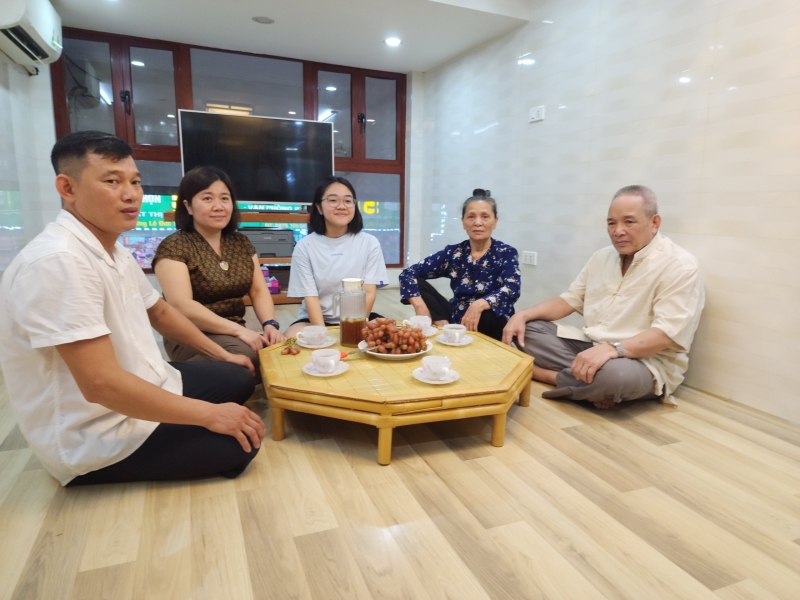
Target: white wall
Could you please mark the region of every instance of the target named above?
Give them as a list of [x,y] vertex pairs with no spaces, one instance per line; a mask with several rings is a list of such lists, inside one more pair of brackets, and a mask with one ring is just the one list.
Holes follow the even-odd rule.
[[[425,89],[423,141],[412,148],[411,173],[421,160],[423,174],[408,189],[421,188],[422,204],[408,209],[417,212],[423,235],[407,252],[423,254],[462,239],[459,206],[475,187],[490,188],[501,205],[497,237],[521,250],[539,251],[539,267],[523,267],[523,306],[563,292],[594,250],[608,244],[603,223],[608,203],[616,188],[633,183],[647,184],[659,194],[664,233],[697,255],[704,271],[708,302],[692,352],[687,384],[800,423],[800,370],[795,365],[800,349],[800,5],[794,0],[602,0],[545,0],[534,2],[531,24],[425,74],[422,83],[412,78],[413,115],[419,86]],[[528,108],[546,105],[546,121],[528,124]],[[517,63],[523,54],[537,62],[529,67]]]
[[55,130],[49,69],[44,67],[38,75],[32,77],[0,52],[0,273],[26,243],[41,231],[44,225],[55,218],[60,208],[60,202],[53,185],[54,176],[49,161],[49,153],[55,141]]

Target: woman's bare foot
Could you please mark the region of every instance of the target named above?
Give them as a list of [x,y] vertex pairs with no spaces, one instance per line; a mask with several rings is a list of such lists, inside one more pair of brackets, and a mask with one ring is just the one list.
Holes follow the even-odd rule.
[[605,400],[592,403],[596,409],[602,410],[606,410],[611,408],[616,404],[613,400]]

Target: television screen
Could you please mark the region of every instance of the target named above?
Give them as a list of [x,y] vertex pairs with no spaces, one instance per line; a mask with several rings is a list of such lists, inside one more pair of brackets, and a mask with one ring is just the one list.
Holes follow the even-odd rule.
[[183,173],[197,166],[212,165],[226,171],[234,182],[238,201],[256,203],[311,203],[315,189],[323,179],[333,175],[333,124],[328,122],[217,114],[197,111],[179,110],[179,120]]

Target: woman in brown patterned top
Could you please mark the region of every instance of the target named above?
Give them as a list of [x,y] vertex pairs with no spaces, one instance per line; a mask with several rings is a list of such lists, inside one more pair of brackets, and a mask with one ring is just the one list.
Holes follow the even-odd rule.
[[[167,302],[179,310],[216,343],[232,353],[248,356],[258,371],[258,349],[285,340],[274,317],[274,304],[260,268],[255,249],[245,235],[236,232],[239,222],[239,213],[235,203],[235,193],[231,180],[225,172],[214,167],[195,167],[183,177],[178,191],[179,202],[176,208],[176,224],[178,231],[164,239],[157,250],[152,264]],[[164,345],[170,360],[184,362],[190,360],[208,360],[191,349],[165,339]],[[243,297],[249,295],[263,332],[257,332],[245,327],[245,308]]]

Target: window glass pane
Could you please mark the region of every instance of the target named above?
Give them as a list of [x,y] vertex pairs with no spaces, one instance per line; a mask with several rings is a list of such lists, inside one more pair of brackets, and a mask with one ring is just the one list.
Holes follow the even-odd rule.
[[352,183],[356,191],[359,207],[364,223],[364,230],[373,235],[380,241],[386,264],[400,264],[400,175],[350,172],[335,172],[336,176],[344,177]]
[[384,79],[365,77],[366,125],[366,159],[373,159],[396,160],[396,81],[392,79]]
[[317,119],[321,121],[332,122],[334,126],[334,157],[352,157],[351,128],[351,78],[350,74],[318,71],[318,112]]
[[178,145],[173,54],[171,51],[155,49],[130,47],[133,109],[136,143],[150,145]]
[[130,250],[139,265],[143,268],[150,268],[152,259],[157,248],[161,241],[175,230],[174,222],[164,221],[164,212],[173,211],[177,200],[177,193],[182,174],[181,163],[176,163],[138,160],[136,163],[142,177],[142,184],[144,195],[142,206],[136,228],[120,236],[120,242]]
[[65,88],[69,114],[71,132],[90,130],[97,130],[115,135],[113,107],[114,100],[111,79],[110,51],[108,43],[64,38],[63,51],[65,78]]
[[198,110],[228,114],[267,116],[283,118],[304,118],[303,85],[303,67],[301,62],[258,57],[224,52],[196,49],[191,49],[192,86],[194,109]]

